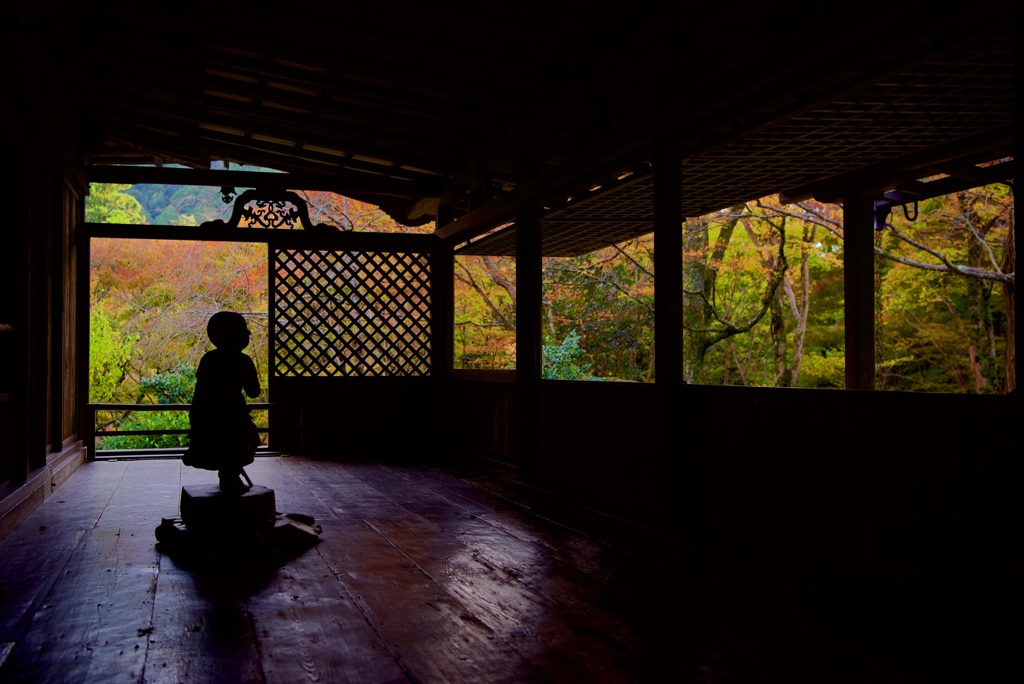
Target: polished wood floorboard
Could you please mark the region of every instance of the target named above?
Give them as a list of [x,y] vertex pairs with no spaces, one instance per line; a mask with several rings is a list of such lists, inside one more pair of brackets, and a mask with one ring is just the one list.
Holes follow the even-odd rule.
[[466,475],[421,466],[322,462],[305,458],[267,456],[246,468],[255,483],[274,488],[278,512],[310,515],[323,531],[316,540],[301,536],[272,548],[228,533],[218,545],[190,555],[157,543],[154,532],[162,518],[176,516],[182,486],[215,482],[216,474],[183,466],[178,460],[87,462],[0,544],[0,682],[455,682],[626,682],[887,681],[856,661],[857,654],[797,624],[781,605],[722,593],[697,572],[696,551],[643,527],[624,524],[497,473]]
[[167,553],[153,533],[163,517],[177,516],[181,486],[215,482],[215,474],[182,466],[177,460],[91,462],[86,464],[0,545],[2,681],[75,682],[109,681],[164,682],[625,682],[656,675],[663,658],[646,638],[654,625],[636,624],[646,612],[643,586],[627,580],[629,554],[549,518],[540,492],[503,490],[500,481],[469,480],[422,467],[327,463],[292,457],[261,457],[246,470],[256,483],[274,488],[278,512],[310,515],[323,530],[315,544],[286,545],[285,555],[254,545],[237,549],[230,538],[201,556]]

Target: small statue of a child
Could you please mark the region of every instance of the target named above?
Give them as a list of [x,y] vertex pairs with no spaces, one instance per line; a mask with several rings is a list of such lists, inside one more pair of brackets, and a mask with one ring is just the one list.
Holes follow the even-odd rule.
[[218,471],[220,489],[226,493],[241,494],[249,489],[241,477],[243,467],[253,462],[259,439],[258,431],[247,408],[244,394],[253,399],[261,394],[261,390],[255,363],[242,350],[249,345],[250,333],[245,318],[236,312],[222,311],[211,316],[207,326],[207,334],[215,348],[202,357],[196,372],[196,385],[189,414],[190,424],[190,445],[182,460],[185,465]]

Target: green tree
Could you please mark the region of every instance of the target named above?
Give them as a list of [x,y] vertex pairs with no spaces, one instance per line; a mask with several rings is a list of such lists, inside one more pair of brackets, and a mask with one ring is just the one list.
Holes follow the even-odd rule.
[[646,382],[654,380],[654,354],[653,343],[654,305],[653,241],[649,236],[628,241],[576,257],[546,259],[544,265],[544,319],[546,334],[550,339],[571,339],[578,334],[580,346],[586,350],[591,379],[613,379]]
[[[138,385],[139,394],[132,403],[173,405],[190,403],[195,387],[195,368],[187,364],[179,364],[176,368],[141,379]],[[188,430],[190,426],[187,411],[131,411],[119,413],[112,423],[113,427],[120,430],[155,431],[172,430]],[[188,446],[188,434],[166,434],[162,435],[119,435],[103,438],[99,447],[105,449],[175,448]]]
[[595,380],[599,379],[589,374],[590,364],[586,362],[586,351],[579,347],[580,336],[575,330],[571,330],[560,344],[549,341],[542,346],[542,377],[548,379],[579,380]]
[[455,316],[455,367],[490,369],[515,368],[516,291],[514,258],[483,256],[459,256],[454,260]]
[[146,215],[144,209],[138,200],[126,191],[132,186],[121,184],[107,184],[93,183],[90,187],[90,191],[85,203],[85,221],[99,223],[142,224],[146,222]]
[[882,389],[983,393],[1007,393],[1015,387],[1015,359],[1012,352],[1015,338],[1014,295],[1015,278],[1014,221],[1012,186],[996,184],[936,198],[895,211],[876,241],[879,302],[877,384]]
[[122,384],[126,378],[135,342],[139,339],[137,335],[124,334],[116,327],[100,305],[94,300],[90,307],[90,329],[89,402],[94,403],[117,403],[125,399],[122,390]]
[[[684,226],[684,377],[689,382],[789,386],[797,377],[802,354],[809,293],[802,276],[811,263],[805,258],[804,235],[778,206],[764,202],[752,202],[715,215],[686,222]],[[788,281],[790,263],[795,257],[800,266],[795,283]],[[792,350],[792,363],[787,355]]]

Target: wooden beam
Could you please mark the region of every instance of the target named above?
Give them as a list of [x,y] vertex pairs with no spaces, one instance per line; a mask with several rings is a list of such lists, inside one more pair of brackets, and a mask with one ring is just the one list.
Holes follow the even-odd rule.
[[441,181],[431,182],[405,181],[361,174],[347,177],[337,175],[299,174],[163,167],[114,166],[93,166],[85,169],[88,182],[107,183],[188,185],[223,187],[253,187],[279,189],[330,191],[345,195],[381,195],[419,197],[435,197],[440,195]]
[[82,223],[81,228],[82,235],[90,237],[171,240],[246,242],[266,243],[276,248],[291,249],[329,249],[345,251],[375,251],[430,252],[435,248],[437,241],[432,234],[380,233],[365,232],[284,230],[198,226],[175,226],[87,223]]
[[1016,163],[1012,160],[987,167],[978,167],[965,164],[945,165],[940,169],[943,173],[948,173],[948,177],[927,182],[913,181],[898,184],[894,193],[886,193],[885,198],[891,204],[901,204],[907,201],[923,200],[963,191],[995,183],[1011,182],[1014,177]]

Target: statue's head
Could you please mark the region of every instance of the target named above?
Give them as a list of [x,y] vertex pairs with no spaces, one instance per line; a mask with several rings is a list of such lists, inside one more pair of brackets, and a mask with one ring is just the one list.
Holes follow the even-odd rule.
[[207,332],[211,341],[217,348],[242,350],[249,344],[250,334],[247,324],[243,316],[234,312],[222,311],[214,314],[210,319],[207,326]]

